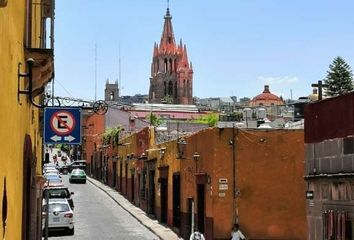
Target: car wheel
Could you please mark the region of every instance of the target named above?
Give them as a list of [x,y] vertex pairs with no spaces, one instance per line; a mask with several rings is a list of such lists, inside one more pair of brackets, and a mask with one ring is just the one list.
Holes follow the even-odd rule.
[[86,184],[86,180],[82,182],[84,183],[82,184]]
[[74,226],[73,228],[68,230],[69,235],[74,235]]

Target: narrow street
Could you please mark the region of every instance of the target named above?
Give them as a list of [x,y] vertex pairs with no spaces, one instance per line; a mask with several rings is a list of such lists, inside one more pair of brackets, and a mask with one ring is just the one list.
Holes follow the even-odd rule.
[[69,175],[62,175],[64,185],[69,187],[69,191],[74,192],[73,198],[75,207],[74,210],[74,219],[75,233],[72,237],[63,233],[51,233],[49,239],[65,240],[70,239],[95,240],[100,239],[125,239],[130,240],[142,239],[150,240],[159,238],[147,229],[109,197],[108,195],[88,181],[86,184],[70,184],[68,181]]

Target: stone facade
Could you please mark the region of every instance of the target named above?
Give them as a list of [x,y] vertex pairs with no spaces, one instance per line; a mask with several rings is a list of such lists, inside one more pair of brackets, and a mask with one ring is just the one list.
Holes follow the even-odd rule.
[[183,45],[182,40],[180,41],[179,45],[176,45],[173,30],[170,12],[168,8],[164,19],[165,19],[163,31],[160,44],[155,43],[154,47],[153,56],[151,67],[150,87],[149,94],[149,103],[162,103],[185,104],[193,104],[193,71],[192,64],[189,63],[186,45]]

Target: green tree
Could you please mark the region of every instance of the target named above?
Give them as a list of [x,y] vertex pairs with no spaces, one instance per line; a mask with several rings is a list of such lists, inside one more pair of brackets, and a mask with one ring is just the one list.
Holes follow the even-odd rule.
[[323,88],[325,89],[326,95],[330,96],[334,96],[346,94],[347,93],[353,91],[353,74],[349,64],[346,63],[344,59],[338,56],[334,59],[332,63],[329,67],[329,71],[327,71],[327,75],[324,81],[327,86]]
[[152,113],[150,113],[150,114],[146,116],[146,118],[150,123],[150,124],[154,126],[158,126],[162,124],[162,120],[159,118],[158,117],[158,116]]
[[173,102],[173,97],[170,95],[165,95],[161,100],[162,103],[168,104],[172,104]]
[[208,124],[208,126],[213,127],[215,127],[217,125],[218,119],[218,114],[214,113],[211,113],[207,114],[203,116],[202,116],[198,119],[197,119],[192,122],[204,124]]

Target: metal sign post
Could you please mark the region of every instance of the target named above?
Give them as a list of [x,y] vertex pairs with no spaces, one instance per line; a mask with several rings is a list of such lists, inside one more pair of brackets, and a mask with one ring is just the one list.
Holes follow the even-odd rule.
[[47,190],[45,194],[46,209],[45,222],[45,234],[44,239],[47,240],[48,240],[48,232],[49,216],[49,188],[48,190],[49,186],[49,180],[47,180],[47,186],[48,186]]

